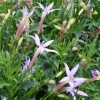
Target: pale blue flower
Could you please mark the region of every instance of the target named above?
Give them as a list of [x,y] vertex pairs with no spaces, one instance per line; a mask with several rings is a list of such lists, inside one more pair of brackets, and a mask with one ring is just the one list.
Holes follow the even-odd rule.
[[52,9],[52,8],[54,4],[54,2],[53,2],[48,6],[44,7],[41,3],[38,3],[40,7],[43,11],[43,13],[48,14],[51,12],[55,11],[56,10],[61,10],[59,9]]
[[75,94],[77,94],[88,97],[88,95],[84,92],[77,89],[75,88],[80,85],[82,84],[78,82],[75,82],[73,85],[73,89],[71,86],[66,88],[66,92],[68,93],[68,92],[72,95],[74,100],[76,100],[76,98]]
[[[21,68],[21,72],[23,73],[28,69],[30,62],[30,58],[28,57],[27,56],[24,62],[24,64]],[[34,72],[35,71],[34,66],[30,71]]]
[[54,2],[52,3],[48,6],[44,7],[41,3],[38,3],[41,9],[43,10],[40,22],[39,21],[39,25],[37,33],[40,34],[40,32],[42,28],[43,23],[46,16],[48,14],[51,12],[55,11],[56,10],[61,10],[59,9],[52,9],[52,8],[54,4]]
[[28,10],[26,6],[24,8],[23,6],[22,14],[23,12],[23,17],[30,17],[33,13],[35,10],[35,8],[33,8],[28,14]]
[[79,64],[77,64],[70,72],[68,65],[65,63],[64,63],[66,71],[67,76],[61,79],[60,82],[64,82],[69,83],[69,85],[73,88],[74,85],[72,85],[76,82],[78,82],[82,84],[82,83],[88,79],[84,78],[77,78],[73,76],[76,74],[76,73],[79,67]]
[[53,52],[57,54],[59,53],[57,51],[46,48],[46,47],[50,45],[54,40],[51,40],[45,43],[41,42],[43,43],[40,43],[40,40],[37,34],[35,34],[35,36],[30,35],[30,37],[34,39],[37,46],[38,46],[38,50],[40,53],[41,55],[43,52],[44,51],[49,52]]
[[97,70],[91,70],[91,72],[94,78],[98,76],[97,72],[95,71]]
[[49,52],[53,52],[57,54],[58,54],[58,52],[54,50],[48,49],[47,46],[48,46],[55,40],[51,40],[45,43],[41,42],[43,43],[40,43],[40,40],[37,34],[35,34],[35,36],[30,35],[30,37],[34,39],[36,44],[38,47],[38,48],[35,53],[29,65],[29,69],[31,69],[35,61],[39,54],[42,54],[44,51]]
[[22,11],[23,17],[20,22],[18,26],[18,28],[16,32],[15,39],[18,39],[24,31],[30,30],[29,29],[29,18],[33,13],[35,9],[35,8],[32,9],[30,13],[28,13],[28,10],[26,6],[22,8],[24,9]]
[[7,98],[5,97],[1,100],[7,100]]

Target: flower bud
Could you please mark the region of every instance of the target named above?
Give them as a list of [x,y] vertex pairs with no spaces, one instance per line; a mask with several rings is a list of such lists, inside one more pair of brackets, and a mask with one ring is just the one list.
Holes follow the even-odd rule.
[[2,3],[6,1],[7,0],[0,0],[0,3]]
[[73,18],[69,20],[68,24],[71,25],[75,22],[76,18]]
[[53,84],[57,83],[53,80],[48,80],[48,83]]
[[59,30],[63,30],[60,26],[56,25],[54,25],[55,28]]
[[23,37],[21,37],[18,42],[18,46],[20,46],[23,40]]
[[85,68],[86,68],[87,61],[85,61],[87,60],[83,58],[82,61],[82,67]]
[[65,19],[63,22],[63,27],[66,25],[67,21]]
[[60,95],[56,95],[61,98],[65,98],[67,97],[63,94],[58,94]]
[[78,47],[74,47],[73,46],[72,51],[74,51],[78,50]]
[[31,7],[33,2],[33,0],[24,0],[25,4],[29,7]]
[[59,73],[57,73],[56,77],[58,77],[62,75],[65,70],[60,71]]

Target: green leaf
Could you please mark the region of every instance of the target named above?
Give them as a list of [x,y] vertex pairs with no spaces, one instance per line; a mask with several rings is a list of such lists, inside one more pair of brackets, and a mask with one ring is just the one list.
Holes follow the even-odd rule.
[[10,84],[5,81],[0,77],[0,88],[3,88],[5,86],[10,86]]

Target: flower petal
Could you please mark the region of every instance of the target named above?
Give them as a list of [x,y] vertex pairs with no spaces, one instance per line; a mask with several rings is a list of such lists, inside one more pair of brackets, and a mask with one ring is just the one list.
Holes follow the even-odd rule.
[[41,9],[44,10],[44,6],[40,3],[38,3]]
[[97,72],[95,70],[91,70],[92,75],[94,78],[98,76]]
[[74,78],[74,81],[77,81],[81,83],[85,82],[87,79],[85,78]]
[[56,10],[61,10],[59,9],[53,9],[48,11],[50,12],[48,13],[52,12]]
[[44,47],[44,51],[49,52],[53,52],[59,55],[57,51],[45,48]]
[[76,100],[76,96],[73,96],[73,99]]
[[50,45],[54,40],[51,40],[43,44],[43,47],[46,47]]
[[25,7],[27,6],[23,7],[22,14],[23,12],[23,17],[27,12],[27,7]]
[[79,67],[79,64],[77,64],[71,71],[71,75],[74,76],[77,71]]
[[33,13],[34,13],[35,9],[34,7],[28,15],[29,18]]
[[74,86],[74,83],[71,81],[67,82],[69,83],[71,88],[75,87]]
[[53,1],[47,8],[48,8],[49,11],[52,7],[53,7],[54,3]]
[[73,90],[78,94],[83,96],[87,96],[88,98],[88,96],[85,92],[75,89]]
[[66,82],[64,81],[68,82],[69,78],[67,77],[65,77],[58,82]]
[[70,93],[74,98],[74,94],[75,95],[73,91],[71,89]]
[[82,84],[81,82],[74,82],[74,87],[76,87]]
[[64,63],[66,71],[67,76],[70,76],[70,71],[68,65],[65,63]]
[[34,39],[37,46],[40,46],[40,40],[37,34],[36,33],[34,38],[31,34],[30,37]]

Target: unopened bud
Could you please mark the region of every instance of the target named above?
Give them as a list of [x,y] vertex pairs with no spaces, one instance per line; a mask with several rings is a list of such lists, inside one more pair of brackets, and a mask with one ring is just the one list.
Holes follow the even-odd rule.
[[78,14],[80,16],[84,10],[85,9],[81,9]]
[[78,54],[79,58],[83,58],[84,56],[80,54],[79,55]]
[[67,97],[63,94],[58,94],[60,95],[56,95],[61,98],[65,98]]
[[69,55],[66,53],[61,54],[64,56],[65,56]]
[[9,17],[10,16],[10,12],[8,12],[5,16],[3,21],[2,24],[3,25],[4,25],[6,21]]
[[66,9],[64,13],[64,15],[67,14],[67,13],[70,9],[72,4],[70,2]]
[[31,7],[33,2],[33,0],[24,0],[25,4],[29,7]]
[[87,61],[85,61],[87,60],[83,58],[82,61],[82,67],[85,68],[86,68]]
[[89,17],[91,14],[91,13],[88,8],[85,4],[84,2],[80,2],[80,5],[87,13]]
[[74,47],[73,46],[72,51],[74,51],[78,50],[78,47]]
[[84,2],[80,2],[80,6],[86,10],[87,7],[86,6]]
[[65,29],[68,30],[73,23],[74,25],[74,23],[76,19],[77,18],[73,18],[69,20],[67,25],[66,25]]
[[68,24],[71,25],[75,22],[76,18],[73,18],[69,20]]
[[54,20],[49,23],[49,24],[58,22],[60,19],[54,19]]
[[53,80],[48,80],[48,83],[53,84],[57,83]]
[[0,0],[0,3],[2,3],[6,1],[7,0]]
[[56,76],[57,77],[61,76],[65,70],[63,70],[59,72]]
[[80,45],[77,45],[73,47],[72,50],[73,51],[79,50],[80,49]]
[[63,22],[63,27],[66,25],[67,21],[65,19]]
[[55,28],[59,30],[63,30],[60,26],[56,25],[54,25]]
[[20,46],[23,40],[23,37],[21,37],[18,42],[18,46]]

